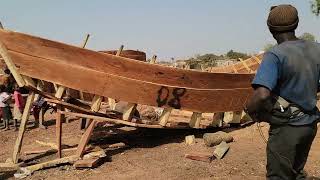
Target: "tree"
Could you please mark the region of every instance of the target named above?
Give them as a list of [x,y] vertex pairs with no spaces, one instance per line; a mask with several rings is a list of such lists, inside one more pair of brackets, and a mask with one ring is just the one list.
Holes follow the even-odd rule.
[[304,33],[300,36],[298,37],[301,39],[308,40],[309,41],[316,42],[316,39],[314,35],[310,33]]
[[311,8],[313,13],[317,16],[319,16],[320,14],[320,0],[312,0],[311,3]]
[[268,51],[272,49],[274,46],[274,44],[269,44],[271,43],[267,44],[264,46],[264,51]]
[[246,59],[251,57],[249,56],[248,55],[244,53],[238,52],[231,50],[225,55],[229,58],[232,59],[237,59],[239,58]]

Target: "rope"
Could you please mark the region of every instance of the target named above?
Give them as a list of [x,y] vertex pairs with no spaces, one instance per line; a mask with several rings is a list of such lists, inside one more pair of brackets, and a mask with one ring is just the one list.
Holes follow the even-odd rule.
[[[288,157],[283,156],[277,152],[273,151],[268,145],[267,147],[274,156],[278,156],[279,162],[280,164],[281,162],[280,160],[281,158],[286,160],[289,163],[291,171],[295,174],[297,174],[297,173],[293,168],[293,164],[290,159],[286,158]],[[268,142],[265,136],[264,136],[262,131],[260,122],[257,122],[257,127],[261,137],[265,144],[267,145]]]

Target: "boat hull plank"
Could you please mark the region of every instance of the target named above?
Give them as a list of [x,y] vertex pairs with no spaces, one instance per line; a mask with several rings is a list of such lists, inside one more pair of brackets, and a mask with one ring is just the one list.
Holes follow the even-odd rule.
[[253,74],[239,74],[235,75],[230,73],[213,73],[193,71],[168,67],[164,66],[131,60],[127,58],[101,53],[61,43],[40,38],[24,34],[4,30],[0,30],[0,39],[7,47],[10,51],[17,52],[29,55],[63,63],[69,63],[78,66],[84,67],[111,74],[120,75],[128,78],[173,86],[186,87],[202,89],[216,89],[245,88],[250,87],[250,83],[253,78]]
[[142,81],[109,74],[84,67],[78,66],[68,63],[63,63],[46,59],[34,57],[27,55],[10,51],[8,51],[17,66],[21,74],[35,78],[51,82],[71,88],[98,95],[118,99],[129,102],[154,106],[161,107],[172,107],[176,109],[183,109],[196,112],[214,112],[235,111],[243,109],[244,104],[252,92],[251,88],[235,89],[202,89],[186,88],[164,85]]

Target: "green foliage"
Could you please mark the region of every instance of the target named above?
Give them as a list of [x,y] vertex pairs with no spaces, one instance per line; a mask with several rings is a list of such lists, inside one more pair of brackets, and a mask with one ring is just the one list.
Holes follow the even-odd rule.
[[312,0],[311,3],[311,8],[313,13],[317,16],[319,16],[320,14],[320,0]]
[[274,46],[274,44],[266,44],[264,48],[264,51],[268,51],[272,49]]
[[201,67],[204,68],[214,66],[216,65],[216,63],[215,61],[219,59],[224,59],[224,57],[223,56],[219,56],[214,54],[206,54],[204,55],[196,55],[195,57],[191,58],[190,59],[186,61],[188,66],[189,65],[192,69],[192,67],[197,67],[197,68]]
[[229,58],[232,59],[237,59],[239,58],[246,59],[251,57],[249,56],[248,55],[244,53],[238,52],[231,50],[225,55]]
[[298,37],[301,39],[302,39],[310,41],[316,42],[316,39],[314,35],[310,33],[304,33],[300,36]]

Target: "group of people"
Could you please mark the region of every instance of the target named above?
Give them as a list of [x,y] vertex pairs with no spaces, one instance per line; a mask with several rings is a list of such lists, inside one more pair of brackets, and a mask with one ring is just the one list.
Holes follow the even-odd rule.
[[[21,90],[20,89],[17,85],[15,86],[13,94],[11,94],[6,86],[2,84],[1,86],[0,84],[0,107],[3,124],[3,129],[5,130],[9,130],[10,128],[10,121],[14,120],[13,121],[14,127],[16,130],[18,126],[17,122],[21,120],[25,102],[21,94]],[[12,115],[11,108],[12,100],[14,100],[13,107],[13,113]]]
[[[5,130],[9,130],[10,128],[11,121],[13,121],[13,125],[16,131],[18,128],[18,122],[21,121],[24,108],[25,104],[25,100],[23,96],[22,97],[22,92],[27,93],[27,91],[22,89],[18,86],[9,70],[7,68],[3,70],[4,74],[2,77],[0,87],[0,122],[3,122],[1,129]],[[50,107],[46,102],[42,96],[39,96],[32,104],[31,112],[34,117],[35,127],[47,128],[43,123],[44,115],[45,113]],[[41,117],[40,116],[41,110],[42,112]],[[13,112],[10,110],[13,109]]]

